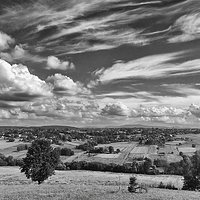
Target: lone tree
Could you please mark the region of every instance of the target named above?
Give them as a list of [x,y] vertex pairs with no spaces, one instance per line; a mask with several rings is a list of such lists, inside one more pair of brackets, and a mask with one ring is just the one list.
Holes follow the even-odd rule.
[[[184,184],[183,189],[188,190],[199,190],[200,188],[200,151],[196,151],[194,155],[190,158],[184,157],[182,158],[184,159],[188,162],[185,163],[187,164],[185,168],[184,169]],[[187,160],[185,159],[187,158]]]
[[53,149],[49,140],[45,139],[38,139],[34,141],[33,141],[31,146],[28,149],[26,156],[23,160],[23,165],[19,168],[21,168],[21,172],[25,174],[27,178],[37,182],[40,184],[50,176],[54,174],[55,174],[55,169],[58,164],[60,160],[60,155],[57,149]]

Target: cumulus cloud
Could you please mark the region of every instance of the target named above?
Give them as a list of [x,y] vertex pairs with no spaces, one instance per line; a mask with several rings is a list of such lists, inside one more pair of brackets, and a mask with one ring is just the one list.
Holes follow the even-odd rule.
[[29,102],[25,104],[25,105],[21,107],[21,111],[25,113],[31,114],[40,117],[45,117],[51,119],[58,119],[73,120],[78,119],[82,122],[89,119],[93,119],[97,115],[99,108],[93,101],[89,101],[83,98],[84,99],[75,100],[71,100],[70,101],[68,97],[61,96],[63,97],[54,96],[53,98],[49,98],[37,100],[36,102]]
[[189,112],[191,112],[191,114],[199,118],[200,118],[200,106],[193,104],[191,104],[188,109]]
[[73,63],[69,61],[63,61],[54,56],[48,56],[47,61],[47,69],[51,69],[62,70],[71,70],[75,69],[75,67]]
[[110,116],[128,116],[130,113],[130,111],[128,107],[122,103],[120,102],[116,102],[118,103],[111,103],[104,106],[106,107],[102,108],[101,113],[101,115]]
[[184,15],[177,19],[174,25],[174,29],[183,32],[179,35],[177,35],[169,39],[169,42],[173,43],[180,42],[185,42],[200,38],[200,14],[198,13],[193,13],[185,15]]
[[24,44],[22,45],[23,44],[19,44],[17,45],[12,49],[9,50],[11,51],[1,52],[0,51],[0,56],[2,59],[7,61],[8,62],[19,61],[17,60],[24,61],[28,61],[37,62],[35,63],[39,62],[39,63],[47,61],[45,60],[47,59],[37,55],[34,55],[30,54],[28,50],[25,48],[28,48],[28,46]]
[[0,99],[10,101],[24,101],[29,100],[33,98],[44,96],[50,96],[51,92],[49,86],[43,81],[36,76],[30,73],[27,67],[21,64],[17,65],[18,64],[11,65],[7,62],[3,60],[0,60]]
[[62,75],[57,73],[57,74],[47,77],[46,82],[51,84],[53,87],[54,92],[58,94],[68,94],[72,95],[79,94],[90,94],[90,91],[86,88],[83,85],[83,84],[77,81],[78,82],[75,82],[70,78],[67,76]]
[[120,102],[115,102],[113,103],[109,103],[104,106],[101,110],[101,115],[104,116],[112,117],[113,118],[119,116],[129,121],[133,119],[138,122],[147,121],[156,122],[161,121],[167,123],[174,123],[182,120],[182,122],[186,120],[191,114],[189,110],[186,108],[180,108],[169,106],[149,106],[151,105],[141,106],[133,109]]
[[187,111],[183,109],[179,108],[163,106],[159,106],[145,107],[141,106],[137,111],[138,116],[143,117],[182,117],[186,115],[187,113]]
[[15,41],[13,38],[6,34],[0,31],[0,50],[5,50],[10,48],[10,45],[14,43]]

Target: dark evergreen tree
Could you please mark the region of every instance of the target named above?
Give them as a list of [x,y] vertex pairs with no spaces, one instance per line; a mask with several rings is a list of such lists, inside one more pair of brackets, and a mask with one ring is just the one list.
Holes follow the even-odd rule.
[[60,158],[60,156],[58,150],[54,149],[51,147],[51,143],[49,140],[45,139],[38,139],[34,141],[33,141],[31,146],[28,149],[26,156],[23,160],[23,165],[19,168],[21,168],[21,172],[25,174],[27,178],[32,180],[33,181],[37,181],[39,185],[40,184],[50,176],[54,174],[55,173],[55,169],[59,162]]
[[134,177],[130,177],[130,180],[128,190],[130,192],[136,192],[136,187],[138,184],[136,182],[137,178],[136,180],[136,177],[132,176]]

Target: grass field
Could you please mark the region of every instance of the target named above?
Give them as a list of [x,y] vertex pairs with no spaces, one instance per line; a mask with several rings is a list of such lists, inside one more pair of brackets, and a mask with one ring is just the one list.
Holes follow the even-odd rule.
[[105,158],[118,158],[120,156],[120,152],[119,154],[99,154],[94,157]]
[[[148,193],[142,193],[144,194],[136,193],[128,193],[127,188],[128,184],[131,174],[127,174],[103,172],[77,171],[56,171],[56,175],[52,177],[44,183],[40,185],[33,183],[25,178],[24,174],[20,173],[18,168],[14,167],[0,167],[0,199],[3,200],[73,200],[122,200],[120,199],[129,200],[199,200],[199,192],[195,192],[170,190],[153,188],[149,188]],[[182,184],[181,178],[183,177],[178,176],[163,176],[137,175],[138,182],[143,182],[152,185],[158,184],[161,180],[165,183],[172,183],[175,185]]]
[[6,156],[13,156],[15,158],[21,158],[25,157],[27,150],[21,151],[18,152],[17,150],[17,146],[21,144],[31,144],[29,143],[20,142],[20,141],[16,139],[14,142],[7,142],[6,140],[0,139],[0,153],[4,154]]
[[[117,143],[104,144],[100,144],[96,147],[106,147],[113,146],[114,150],[119,149],[121,150],[119,151],[124,151],[130,143],[126,142],[115,142]],[[136,144],[136,142],[132,142],[132,144]]]

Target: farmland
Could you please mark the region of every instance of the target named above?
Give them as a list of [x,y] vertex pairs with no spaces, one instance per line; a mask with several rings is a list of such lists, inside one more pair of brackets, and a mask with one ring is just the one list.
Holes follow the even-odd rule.
[[[153,200],[157,199],[162,200],[199,200],[199,193],[195,192],[172,190],[161,189],[155,188],[149,188],[148,193],[138,194],[140,193],[132,194],[127,191],[127,188],[130,175],[128,174],[117,173],[82,171],[56,171],[56,175],[50,178],[42,184],[38,186],[38,185],[26,179],[24,175],[20,173],[18,167],[1,167],[0,174],[0,200],[26,200],[30,199],[35,200],[55,200],[68,199],[73,200],[77,199],[84,200],[111,200],[115,199],[118,200],[122,199],[131,200]],[[178,187],[182,187],[182,181],[181,176],[171,176],[161,175],[157,176],[141,175],[136,175],[139,183],[146,183],[150,186],[156,187],[161,181],[165,183],[172,183]]]
[[15,158],[21,158],[25,157],[27,151],[26,150],[22,151],[17,152],[19,151],[17,151],[17,146],[21,145],[22,144],[31,144],[29,143],[19,142],[21,141],[17,140],[14,142],[8,142],[4,140],[0,139],[0,153],[5,155],[6,156],[13,156]]
[[[20,145],[30,144],[34,139],[44,137],[51,140],[53,148],[59,148],[61,149],[66,148],[74,152],[70,155],[61,155],[61,161],[64,163],[82,162],[91,163],[99,163],[112,166],[112,164],[122,166],[124,166],[125,171],[132,173],[128,168],[136,161],[141,164],[146,159],[150,159],[152,163],[152,166],[155,171],[151,172],[141,172],[135,171],[139,173],[164,173],[163,171],[165,166],[155,165],[154,161],[161,160],[168,164],[181,161],[183,159],[182,154],[192,156],[196,150],[200,149],[200,139],[199,134],[193,134],[194,130],[176,129],[141,128],[117,128],[95,129],[81,129],[65,127],[52,128],[22,128],[14,130],[15,129],[2,129],[0,143],[0,153],[6,156],[12,156],[17,159],[25,157],[27,150],[17,151],[17,146]],[[15,138],[13,142],[6,142],[13,138]],[[112,147],[110,152],[108,148]],[[81,146],[85,148],[78,148]],[[67,165],[69,169],[71,167]]]
[[[68,199],[73,200],[77,199],[84,200],[111,200],[115,199],[118,200],[122,199],[131,200],[153,200],[157,199],[162,200],[199,200],[199,193],[195,192],[172,190],[161,189],[155,188],[149,188],[148,193],[138,194],[140,193],[132,194],[127,191],[127,188],[130,175],[128,174],[117,173],[82,171],[56,171],[56,175],[50,178],[42,184],[38,186],[38,185],[26,179],[24,175],[20,173],[18,167],[1,167],[0,174],[0,200],[29,200],[27,199],[35,200],[55,200]],[[157,176],[143,175],[137,175],[138,183],[146,183],[150,186],[154,187],[160,183],[160,181],[167,183],[172,183],[177,186],[182,186],[182,176],[171,176],[161,175]]]

